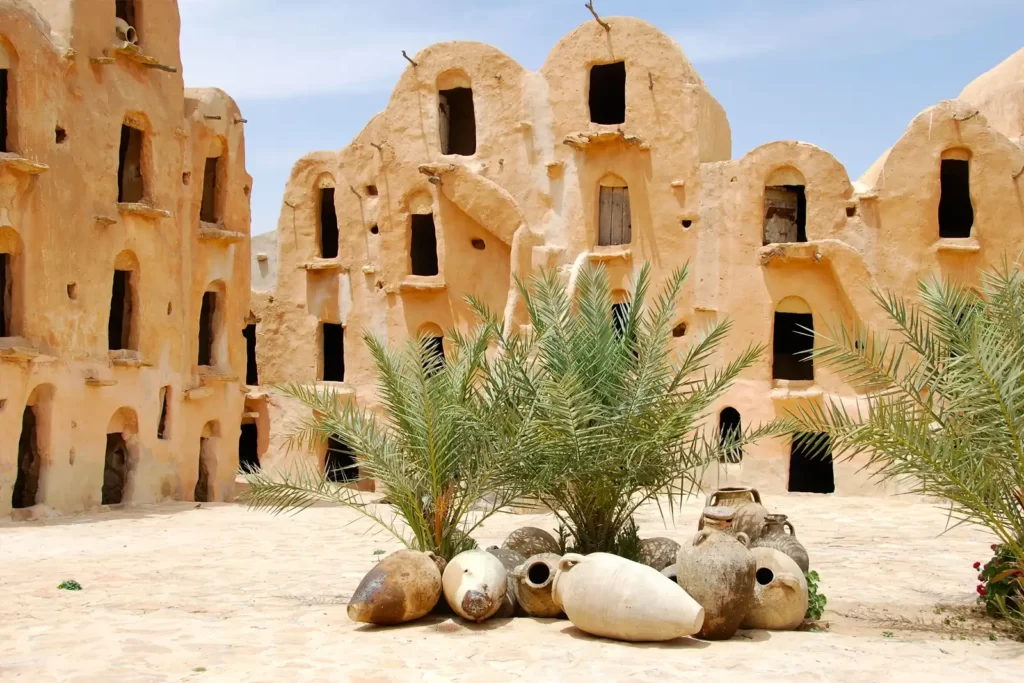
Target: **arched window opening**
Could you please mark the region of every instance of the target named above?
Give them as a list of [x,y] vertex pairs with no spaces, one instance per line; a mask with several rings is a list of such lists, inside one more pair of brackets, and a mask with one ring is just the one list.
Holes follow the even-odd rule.
[[611,125],[625,123],[626,95],[626,69],[624,61],[615,63],[592,66],[590,72],[589,102],[590,118],[593,123]]
[[134,328],[136,324],[135,295],[135,279],[133,271],[118,269],[114,271],[109,317],[108,322],[108,349],[112,351],[121,350],[136,350],[136,337]]
[[220,157],[208,157],[205,163],[200,220],[209,223],[217,223],[221,217],[221,209],[218,195],[219,167]]
[[436,231],[433,213],[426,214],[411,214],[411,247],[410,251],[412,275],[420,276],[434,276],[439,274],[437,248]]
[[38,429],[38,420],[33,406],[26,406],[23,413],[21,432],[19,440],[17,459],[17,473],[12,498],[12,508],[17,509],[28,508],[37,504],[37,499],[42,461],[39,450]]
[[142,156],[144,137],[143,131],[124,123],[121,128],[121,135],[119,151],[118,184],[118,203],[133,203],[142,202],[144,195],[144,181],[142,169]]
[[432,376],[438,373],[444,368],[446,361],[443,341],[443,336],[424,336],[425,351],[423,362],[423,366],[427,376]]
[[223,296],[221,292],[222,285],[214,282],[203,295],[200,309],[198,333],[198,348],[197,361],[199,366],[214,367],[223,361],[224,350],[219,347],[223,340]]
[[348,444],[340,439],[332,437],[328,439],[328,443],[325,455],[325,474],[328,481],[342,483],[355,481],[359,476],[357,460],[354,452]]
[[476,132],[475,113],[472,88],[467,87],[458,87],[439,91],[438,96],[440,146],[443,154],[470,156],[476,153]]
[[245,423],[241,425],[241,431],[239,441],[239,472],[243,474],[248,474],[260,471],[260,462],[258,452],[258,426],[254,423]]
[[742,428],[740,412],[731,407],[726,407],[720,412],[719,421],[719,440],[720,450],[719,461],[725,463],[740,463],[743,457],[742,442]]
[[320,356],[321,380],[329,382],[343,382],[345,377],[344,328],[341,324],[321,323],[320,331],[321,352]]
[[104,476],[101,501],[103,505],[114,505],[122,503],[127,482],[129,458],[127,445],[122,433],[108,433],[106,439],[106,446],[104,466]]
[[12,262],[12,255],[7,253],[0,253],[0,337],[14,336],[12,323],[13,305],[13,278],[11,270]]
[[835,491],[831,438],[826,433],[794,433],[792,439],[788,486],[789,492],[804,492],[829,494]]
[[598,244],[603,246],[629,244],[631,240],[631,213],[628,187],[624,185],[620,186],[607,186],[602,184],[600,188],[599,205],[599,227]]
[[814,343],[813,330],[813,315],[804,301],[793,296],[781,302],[774,316],[772,379],[791,380],[814,380],[813,361],[810,356]]
[[959,150],[950,150],[946,154],[959,158],[945,158],[941,159],[940,180],[939,227],[940,238],[969,238],[973,227],[974,211],[970,194],[970,162],[965,151]]
[[325,258],[337,258],[339,251],[339,230],[335,200],[335,188],[331,187],[320,188],[319,233],[319,239],[320,257]]
[[257,343],[256,323],[251,323],[244,328],[243,333],[246,340],[246,356],[247,360],[246,379],[246,384],[250,386],[259,386],[259,380],[256,347]]
[[219,425],[215,420],[205,425],[200,438],[199,451],[198,476],[194,491],[194,501],[199,502],[209,502],[214,500],[217,462],[217,443],[220,435],[219,430]]
[[765,187],[764,206],[763,244],[803,242],[807,242],[806,229],[806,200],[804,185],[775,185]]

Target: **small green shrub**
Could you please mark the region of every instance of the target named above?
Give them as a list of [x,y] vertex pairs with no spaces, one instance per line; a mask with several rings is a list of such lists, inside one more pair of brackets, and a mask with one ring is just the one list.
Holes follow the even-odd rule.
[[817,621],[822,618],[827,602],[827,598],[819,589],[820,576],[817,572],[812,570],[805,574],[808,587],[808,607],[804,618],[811,621]]
[[66,580],[62,582],[58,585],[58,589],[62,590],[75,591],[82,591],[82,586],[78,582],[72,579],[73,580]]
[[997,617],[1012,616],[1021,616],[1024,608],[1024,573],[1016,564],[1016,558],[1010,546],[1005,544],[991,546],[995,555],[983,567],[980,562],[975,562],[974,568],[979,570],[978,600],[980,604],[984,605],[989,615]]

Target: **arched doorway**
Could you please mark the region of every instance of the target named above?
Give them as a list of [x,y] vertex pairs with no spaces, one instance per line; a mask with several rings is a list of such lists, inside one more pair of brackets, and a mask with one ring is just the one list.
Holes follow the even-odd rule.
[[115,412],[107,428],[101,501],[102,505],[116,505],[127,501],[135,463],[133,449],[137,442],[138,424],[137,416],[132,409],[124,407]]
[[719,414],[719,440],[720,450],[719,461],[725,463],[738,463],[742,461],[743,453],[741,442],[742,434],[741,414],[734,408],[726,407]]
[[198,502],[210,502],[215,500],[216,490],[217,458],[217,448],[220,436],[219,421],[210,421],[204,426],[200,440],[198,463],[198,476],[194,491],[194,500]]

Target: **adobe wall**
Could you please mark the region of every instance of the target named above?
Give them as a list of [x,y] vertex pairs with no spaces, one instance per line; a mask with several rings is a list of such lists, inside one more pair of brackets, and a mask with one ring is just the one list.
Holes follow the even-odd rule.
[[[831,154],[801,141],[772,142],[732,160],[728,120],[676,43],[655,28],[634,18],[606,18],[610,31],[590,20],[557,43],[538,73],[527,72],[501,52],[477,43],[445,43],[422,50],[400,77],[387,107],[343,151],[308,154],[295,165],[286,189],[278,231],[278,279],[272,292],[261,278],[257,302],[260,374],[265,383],[318,381],[320,322],[339,323],[345,327],[345,378],[334,387],[347,399],[375,406],[372,363],[359,339],[364,331],[398,343],[427,328],[465,327],[469,322],[462,296],[473,292],[514,325],[526,320],[508,275],[523,276],[540,267],[557,268],[569,280],[586,263],[605,263],[615,289],[626,289],[639,266],[649,260],[658,280],[687,263],[691,272],[677,316],[687,331],[673,342],[682,351],[711,323],[731,319],[733,328],[718,361],[735,357],[749,344],[767,345],[761,361],[748,371],[708,417],[711,427],[724,407],[738,409],[744,426],[766,421],[832,396],[854,405],[859,398],[832,373],[817,367],[813,379],[778,379],[772,347],[776,313],[811,315],[815,329],[856,322],[881,324],[870,286],[913,297],[918,279],[930,275],[972,280],[978,267],[1015,252],[1024,236],[1024,202],[1021,198],[1024,151],[1008,137],[1019,137],[1020,52],[965,100],[942,102],[919,115],[887,154],[856,184]],[[789,438],[749,447],[742,461],[709,474],[708,481],[753,484],[768,492],[787,489],[791,450]],[[967,160],[973,223],[968,237],[939,238],[940,168],[948,158]],[[440,153],[439,90],[471,86],[478,146],[468,157]],[[805,241],[765,244],[766,187],[803,188]],[[620,124],[593,123],[588,103],[592,65],[625,63],[625,122]],[[626,244],[598,245],[602,188],[628,188],[632,237]],[[439,275],[411,275],[411,214],[432,212],[436,218]],[[323,465],[323,452],[286,454],[278,447],[299,407],[270,394],[267,467],[287,466],[292,458],[311,457]],[[334,186],[341,245],[337,258],[317,259],[319,187]],[[835,465],[835,491],[841,494],[879,492],[854,462]],[[483,251],[471,248],[474,238],[486,243]]]
[[[249,307],[249,194],[252,182],[245,169],[243,124],[236,104],[219,90],[184,90],[178,48],[179,17],[176,0],[147,0],[137,14],[141,51],[134,51],[115,38],[115,0],[0,0],[0,37],[10,81],[8,153],[0,155],[0,252],[10,253],[13,291],[12,329],[0,342],[0,514],[11,513],[24,408],[34,404],[42,426],[37,431],[40,468],[35,510],[19,511],[19,516],[80,510],[101,504],[108,434],[122,434],[128,449],[128,472],[122,503],[191,499],[199,472],[200,440],[206,437],[211,499],[230,500],[237,463],[237,444],[244,399],[245,345],[241,333]],[[143,130],[141,202],[118,202],[118,170],[123,122]],[[127,350],[108,350],[114,269],[131,270],[131,341]],[[221,293],[214,319],[213,365],[198,367],[199,318],[203,295],[210,288]],[[219,156],[215,223],[199,221],[207,156]],[[164,438],[158,438],[161,387],[171,388]]]

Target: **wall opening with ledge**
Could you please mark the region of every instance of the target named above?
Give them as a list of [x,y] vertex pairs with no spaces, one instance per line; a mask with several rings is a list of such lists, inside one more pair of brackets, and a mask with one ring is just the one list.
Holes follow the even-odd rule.
[[789,492],[804,492],[830,494],[835,491],[832,449],[831,440],[828,434],[820,433],[794,433],[792,439],[788,487]]
[[940,176],[941,194],[939,205],[939,238],[970,238],[974,220],[974,211],[970,194],[970,161],[966,158],[942,158]]
[[631,212],[628,186],[608,186],[601,184],[599,196],[599,210],[598,245],[604,246],[615,245],[627,245],[631,243]]
[[239,441],[239,472],[243,474],[254,473],[260,471],[260,462],[258,452],[259,433],[258,426],[254,423],[242,423]]
[[435,220],[432,212],[428,214],[412,214],[411,219],[411,242],[410,253],[412,274],[419,276],[433,276],[439,274]]
[[719,414],[719,444],[720,448],[719,461],[725,463],[740,463],[744,457],[741,443],[742,435],[742,425],[740,412],[732,407],[726,407]]
[[13,304],[13,279],[11,271],[12,256],[7,253],[0,253],[0,337],[13,336],[12,320]]
[[322,323],[320,331],[321,350],[320,359],[321,376],[320,380],[330,382],[343,382],[345,378],[344,335],[344,328],[341,324]]
[[592,66],[590,72],[589,99],[590,120],[594,123],[606,125],[621,124],[625,122],[626,99],[626,69],[624,61],[615,63]]
[[220,218],[218,202],[218,187],[219,157],[208,157],[205,163],[200,220],[209,223],[217,223]]
[[774,319],[773,354],[772,375],[773,379],[795,380],[814,380],[813,362],[808,355],[813,349],[813,315],[809,313],[777,312]]
[[256,350],[257,342],[257,332],[255,323],[251,323],[244,328],[243,333],[246,340],[246,356],[247,360],[246,379],[246,384],[250,386],[259,386],[259,380]]
[[320,257],[325,258],[337,258],[339,251],[339,230],[335,202],[335,188],[331,187],[320,188],[319,225],[319,241]]
[[144,182],[142,170],[143,131],[122,123],[119,152],[118,185],[118,203],[133,203],[142,202],[144,195]]
[[806,202],[805,187],[801,185],[776,185],[765,187],[764,206],[763,244],[806,242]]
[[328,441],[324,462],[324,469],[327,480],[333,482],[348,482],[355,481],[359,475],[357,461],[355,454],[351,447],[342,440],[331,437]]
[[0,69],[0,152],[8,152],[12,151],[9,146],[8,138],[9,132],[9,71],[8,69]]
[[216,319],[218,304],[218,293],[213,291],[207,291],[203,295],[199,321],[198,352],[198,366],[214,366],[214,351],[216,328]]
[[475,113],[472,89],[467,87],[458,87],[439,91],[438,96],[440,146],[443,154],[470,156],[476,153],[476,132]]
[[134,303],[134,280],[133,271],[119,269],[114,271],[108,326],[108,350],[123,350],[134,349],[134,330],[136,313]]

